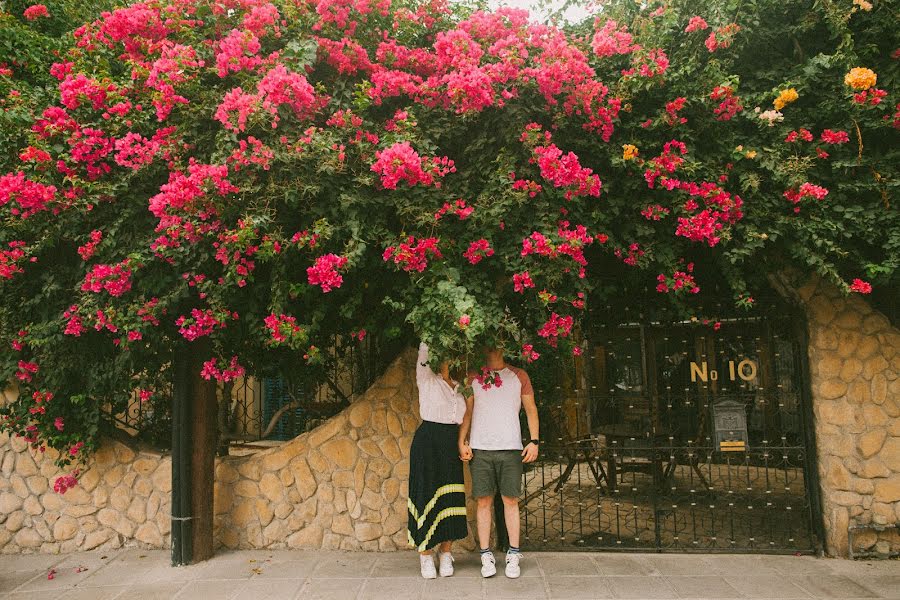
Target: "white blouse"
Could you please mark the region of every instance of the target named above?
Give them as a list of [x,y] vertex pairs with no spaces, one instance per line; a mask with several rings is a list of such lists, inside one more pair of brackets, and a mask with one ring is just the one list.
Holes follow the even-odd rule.
[[447,424],[461,424],[467,406],[464,397],[458,390],[458,386],[451,387],[443,378],[429,367],[427,362],[429,357],[427,344],[420,343],[416,367],[416,377],[419,393],[419,407],[421,420]]

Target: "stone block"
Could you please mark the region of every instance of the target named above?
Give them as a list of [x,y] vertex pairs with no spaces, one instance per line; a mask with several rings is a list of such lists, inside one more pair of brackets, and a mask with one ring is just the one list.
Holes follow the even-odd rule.
[[159,460],[152,458],[143,456],[132,462],[132,469],[139,475],[146,477],[150,476],[159,466]]
[[890,437],[885,442],[879,455],[879,457],[887,467],[896,473],[900,473],[900,438],[896,437]]
[[284,467],[290,462],[292,455],[283,447],[275,451],[264,455],[261,459],[261,468],[263,472],[276,472]]
[[255,481],[247,479],[243,479],[234,484],[234,491],[237,496],[248,498],[257,498],[260,494],[260,490],[259,486]]
[[890,476],[891,472],[884,464],[882,461],[876,458],[865,461],[865,462],[859,472],[859,476],[867,479],[876,479]]
[[384,481],[382,488],[382,494],[387,502],[393,502],[398,497],[400,488],[400,482],[397,480],[392,478]]
[[875,484],[875,489],[874,498],[883,503],[891,503],[900,501],[900,477],[896,476],[890,478],[878,480]]
[[119,511],[124,512],[131,503],[132,499],[131,489],[123,485],[114,488],[110,494],[110,503],[112,507]]
[[323,528],[316,524],[310,524],[287,537],[287,546],[292,549],[309,548],[317,548],[321,547],[324,533]]
[[30,493],[25,482],[24,477],[16,473],[11,476],[10,481],[12,492],[20,498],[24,499],[28,497]]
[[320,446],[326,441],[332,438],[340,432],[345,430],[347,424],[346,417],[343,413],[331,419],[330,419],[309,433],[307,441],[310,447],[315,448]]
[[115,454],[115,450],[112,445],[107,443],[102,445],[101,447],[97,449],[93,456],[95,466],[104,472],[111,467],[117,462]]
[[249,524],[257,519],[256,510],[255,512],[256,505],[255,500],[247,499],[237,503],[231,515],[232,526],[241,529],[246,528]]
[[79,523],[75,518],[68,516],[62,516],[54,523],[52,532],[53,538],[57,541],[64,541],[74,538],[79,529]]
[[321,450],[323,454],[341,469],[350,469],[355,465],[358,455],[358,451],[356,443],[346,437],[333,439],[328,441],[323,445]]
[[353,525],[350,518],[350,516],[346,513],[335,514],[332,520],[331,527],[332,532],[342,535],[349,536],[354,534]]
[[294,478],[292,470],[288,467],[284,467],[279,471],[278,476],[283,488],[288,488],[293,484]]
[[38,474],[38,469],[36,464],[29,451],[21,452],[16,456],[14,472],[22,477],[26,477]]
[[135,453],[132,449],[127,446],[123,444],[115,444],[115,451],[116,457],[119,463],[127,465],[133,462],[135,458]]
[[336,471],[332,476],[332,483],[336,489],[348,489],[354,487],[354,475],[353,471],[345,470],[343,471]]
[[865,379],[870,380],[877,374],[882,374],[889,366],[888,362],[883,356],[876,354],[876,355],[864,361],[862,374]]
[[168,458],[159,462],[161,463],[154,472],[152,478],[152,482],[155,489],[163,493],[167,494],[171,492],[172,480],[172,467],[171,460]]
[[395,412],[392,410],[387,412],[386,417],[387,428],[389,433],[394,437],[400,437],[403,433],[403,429],[399,418]]
[[36,516],[42,514],[45,510],[36,496],[28,496],[25,500],[23,504],[23,508],[26,513],[32,516]]
[[94,550],[109,540],[112,534],[109,530],[99,530],[87,534],[82,546],[84,550]]
[[843,363],[838,376],[846,383],[850,384],[861,374],[863,367],[862,361],[852,357],[845,360]]
[[151,522],[147,522],[140,525],[136,530],[134,534],[135,539],[154,548],[160,548],[164,547],[164,540],[155,523]]
[[20,530],[25,525],[26,513],[22,510],[17,510],[7,514],[5,525],[6,530],[14,533]]
[[33,549],[40,547],[45,542],[35,529],[31,528],[23,528],[18,531],[13,538],[13,542],[20,548]]
[[146,512],[146,502],[142,497],[134,497],[127,509],[126,514],[131,521],[137,525],[143,524],[147,517]]
[[379,446],[383,454],[390,462],[395,463],[402,459],[402,454],[396,440],[392,438],[384,438],[379,442]]
[[21,508],[23,504],[23,500],[16,495],[10,492],[0,493],[0,514],[9,514]]
[[858,436],[857,447],[860,454],[863,458],[870,458],[880,451],[886,438],[886,431],[881,428],[877,428],[865,432]]
[[367,424],[371,413],[371,406],[369,402],[363,401],[355,403],[350,409],[348,417],[350,425],[357,428],[360,428]]
[[301,499],[306,499],[310,497],[315,493],[317,486],[316,481],[306,461],[303,457],[296,457],[290,462],[290,467],[293,473],[294,479],[294,486],[300,495]]
[[284,487],[278,476],[271,472],[267,472],[262,477],[259,485],[259,489],[265,497],[274,502],[280,501],[284,495]]
[[356,540],[363,542],[378,539],[382,534],[382,528],[380,524],[376,523],[355,523],[354,530]]
[[306,460],[312,470],[317,476],[317,481],[327,481],[331,475],[332,468],[321,452],[316,449],[311,449],[306,456]]

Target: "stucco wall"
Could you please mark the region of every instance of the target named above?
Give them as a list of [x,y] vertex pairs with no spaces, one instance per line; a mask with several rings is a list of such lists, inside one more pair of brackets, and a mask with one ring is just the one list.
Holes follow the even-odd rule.
[[[844,557],[848,555],[848,525],[873,523],[882,525],[900,523],[900,331],[891,325],[885,316],[873,310],[859,295],[843,296],[832,286],[815,279],[799,289],[798,294],[808,313],[810,370],[826,537],[826,548],[829,554]],[[878,534],[872,530],[854,535],[857,549],[881,552],[900,552],[900,536],[895,529]]]

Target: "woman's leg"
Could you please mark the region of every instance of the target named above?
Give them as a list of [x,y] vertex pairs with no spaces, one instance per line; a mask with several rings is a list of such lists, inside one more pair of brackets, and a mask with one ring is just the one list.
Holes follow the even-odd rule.
[[452,541],[451,539],[451,541],[447,541],[443,542],[439,545],[439,551],[442,553],[448,553],[451,551]]

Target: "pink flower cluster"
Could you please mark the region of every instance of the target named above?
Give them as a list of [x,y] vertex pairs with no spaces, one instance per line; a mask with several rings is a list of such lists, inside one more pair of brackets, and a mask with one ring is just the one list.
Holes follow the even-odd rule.
[[710,53],[714,52],[719,49],[724,49],[730,47],[733,42],[735,35],[742,29],[735,23],[731,23],[723,27],[717,29],[709,34],[705,42],[705,46]]
[[729,121],[744,108],[740,103],[740,99],[734,94],[734,89],[728,86],[716,86],[710,94],[710,99],[715,100],[721,100],[721,102],[713,111],[718,121]]
[[429,166],[428,159],[420,156],[412,147],[408,141],[396,143],[386,149],[375,152],[376,161],[371,165],[371,171],[378,173],[383,188],[393,190],[397,188],[398,183],[403,182],[409,186],[421,185],[440,187],[440,182],[437,178],[456,171],[453,161],[445,157],[433,157]]
[[563,317],[554,312],[538,331],[538,335],[546,339],[548,344],[553,347],[557,347],[559,337],[569,337],[574,321],[572,316],[567,316]]
[[885,90],[874,88],[870,88],[870,89],[862,91],[853,95],[853,100],[856,104],[874,106],[878,106],[887,95]]
[[38,164],[48,162],[51,160],[50,154],[44,150],[31,146],[27,146],[19,155],[19,159],[24,162],[30,162],[32,161]]
[[474,207],[467,205],[466,201],[462,199],[458,199],[453,204],[449,203],[445,203],[439,211],[435,215],[435,221],[440,220],[445,214],[450,213],[454,214],[461,220],[467,219],[475,211]]
[[837,131],[833,131],[830,129],[826,129],[822,131],[820,138],[823,143],[837,145],[849,142],[849,136],[847,132],[841,130]]
[[327,102],[327,98],[320,98],[315,95],[315,91],[303,75],[290,71],[283,64],[278,64],[267,72],[257,85],[256,93],[250,94],[238,86],[226,93],[214,116],[227,129],[234,132],[241,132],[245,130],[249,118],[261,110],[268,114],[271,119],[271,127],[276,128],[280,122],[279,106],[289,106],[297,118],[301,120],[310,118]]
[[530,163],[536,163],[543,178],[551,183],[554,187],[565,190],[565,197],[568,201],[577,196],[592,196],[596,197],[600,195],[601,183],[598,175],[594,174],[591,169],[580,165],[578,156],[571,152],[564,154],[562,150],[551,141],[551,135],[549,131],[544,131],[542,136],[540,124],[532,123],[527,126],[521,137],[522,141],[530,145],[533,139],[536,143]]
[[47,210],[49,205],[55,198],[57,190],[55,186],[43,184],[26,179],[22,172],[9,173],[0,177],[0,208],[9,205],[10,214],[25,219],[38,212]]
[[786,136],[784,141],[787,143],[795,143],[798,139],[804,141],[809,142],[813,141],[814,137],[810,131],[801,127],[799,130],[793,130]]
[[152,163],[157,156],[161,156],[165,160],[169,160],[172,156],[170,148],[174,146],[175,140],[171,137],[176,131],[175,127],[160,128],[150,139],[131,131],[121,138],[115,140],[114,147],[116,152],[114,160],[119,165],[136,171]]
[[872,291],[872,285],[856,277],[852,282],[850,286],[850,290],[857,293],[864,294],[870,294]]
[[26,254],[25,250],[26,244],[23,240],[9,242],[7,245],[8,249],[0,250],[0,278],[5,279],[11,279],[15,274],[24,272],[20,264],[24,261]]
[[47,6],[43,4],[34,4],[26,8],[23,12],[23,17],[27,20],[32,21],[42,17],[50,17]]
[[114,297],[118,297],[129,291],[132,285],[132,272],[130,261],[127,259],[114,265],[102,264],[94,265],[87,274],[81,286],[81,290],[96,293],[104,290]]
[[214,379],[220,382],[227,382],[244,376],[245,370],[243,366],[239,365],[237,356],[233,356],[228,363],[220,359],[213,358],[203,363],[201,371],[201,376],[208,381]]
[[32,381],[32,376],[39,371],[39,365],[34,362],[19,360],[17,364],[17,370],[14,376],[19,380],[27,383]]
[[523,344],[521,352],[522,357],[527,361],[525,362],[531,363],[539,359],[540,354],[534,350],[533,344]]
[[292,344],[298,338],[302,337],[304,333],[303,328],[296,324],[296,318],[290,315],[272,313],[268,316],[264,318],[265,327],[269,330],[271,336],[267,343],[272,346],[276,346],[286,344]]
[[406,242],[386,248],[383,254],[383,261],[391,260],[403,270],[409,272],[422,272],[428,267],[428,254],[439,259],[443,257],[438,247],[438,238],[433,237],[417,239],[410,235]]
[[502,381],[499,371],[492,370],[485,366],[483,366],[480,373],[474,376],[473,380],[481,386],[483,390],[488,390],[492,387],[501,387],[503,382]]
[[333,289],[341,287],[344,278],[337,271],[346,266],[348,261],[347,257],[330,254],[325,254],[317,258],[313,266],[307,268],[308,283],[311,285],[319,285],[324,293],[330,292]]
[[687,123],[687,118],[682,117],[678,114],[680,110],[682,110],[686,102],[686,97],[679,97],[672,101],[666,103],[665,108],[667,115],[667,121],[670,126]]
[[103,234],[101,230],[93,230],[90,235],[90,241],[83,245],[78,247],[77,251],[82,260],[87,261],[95,254],[97,246],[99,245],[103,238]]
[[475,265],[482,261],[483,259],[494,255],[494,250],[490,247],[490,243],[485,239],[483,238],[471,243],[463,255],[467,259],[470,264]]
[[525,271],[521,273],[517,273],[513,275],[513,282],[515,292],[524,293],[525,288],[534,288],[535,285],[528,271]]
[[[57,477],[54,482],[53,487],[54,491],[59,494],[63,494],[70,489],[74,488],[77,484],[77,479],[79,471],[75,469],[72,473]],[[51,574],[48,574],[48,579],[52,579]]]
[[658,204],[645,207],[641,212],[641,215],[648,220],[658,221],[668,215],[670,210]]
[[64,312],[63,317],[66,321],[66,326],[64,330],[64,335],[70,335],[78,337],[85,331],[81,317],[78,314],[78,305],[72,305]]
[[670,278],[663,274],[659,274],[657,278],[658,283],[656,290],[661,293],[676,292],[684,292],[692,294],[700,293],[700,289],[696,284],[694,277],[691,273],[693,272],[693,263],[688,263],[686,271],[675,270]]
[[216,328],[222,328],[226,327],[225,319],[229,317],[237,318],[237,313],[230,313],[227,311],[214,311],[211,309],[199,309],[195,308],[191,310],[191,316],[180,315],[176,320],[175,325],[179,327],[179,332],[183,337],[189,341],[193,341],[199,338],[211,335]]
[[688,26],[684,29],[685,33],[690,33],[694,31],[702,30],[706,30],[709,26],[703,18],[699,16],[693,16],[689,21]]
[[597,30],[594,35],[591,44],[591,48],[596,56],[602,58],[617,55],[628,54],[638,49],[639,46],[632,44],[633,40],[632,36],[628,31],[626,25],[619,25],[615,20],[607,20],[601,29]]
[[800,210],[799,204],[804,197],[811,197],[821,201],[828,195],[829,191],[824,187],[805,182],[796,189],[792,188],[784,192],[784,197],[788,199],[791,203],[795,205],[794,212],[799,214]]

